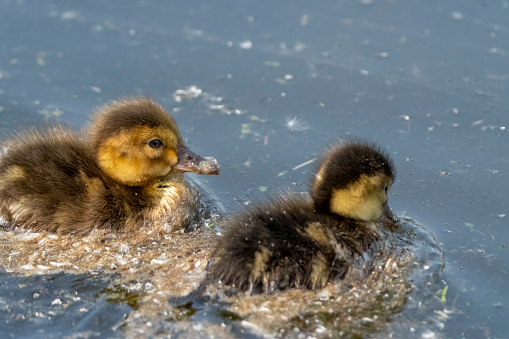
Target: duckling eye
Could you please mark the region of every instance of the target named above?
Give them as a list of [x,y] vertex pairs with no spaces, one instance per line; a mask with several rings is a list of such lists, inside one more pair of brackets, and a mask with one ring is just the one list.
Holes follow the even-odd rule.
[[150,140],[148,144],[151,148],[156,149],[160,148],[163,144],[161,140],[157,139],[153,139],[151,140]]
[[388,193],[388,184],[387,186],[386,184],[384,189],[386,194]]

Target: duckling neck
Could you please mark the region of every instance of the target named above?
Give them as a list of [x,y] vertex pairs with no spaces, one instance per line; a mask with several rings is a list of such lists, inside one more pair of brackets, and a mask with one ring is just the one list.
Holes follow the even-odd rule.
[[172,198],[176,200],[180,194],[187,189],[187,185],[183,173],[173,173],[164,177],[158,178],[142,185],[136,186],[130,186],[119,183],[106,176],[103,179],[106,185],[111,192],[113,196],[127,202],[131,207],[146,208],[159,204],[161,199],[167,199]]
[[187,226],[189,216],[198,202],[197,192],[194,192],[184,179],[183,173],[172,173],[141,186],[129,186],[118,183],[108,177],[102,177],[108,193],[106,199],[112,210],[117,210],[117,215],[122,215],[125,222],[125,228],[130,229],[138,229],[140,225],[151,225],[158,228],[169,224],[171,230]]
[[169,230],[174,230],[185,227],[197,216],[199,204],[199,194],[196,188],[188,183],[185,179],[183,173],[172,173],[144,187],[143,191],[145,198],[148,202],[147,207],[144,211],[145,218],[149,220],[162,220],[165,227],[169,226]]

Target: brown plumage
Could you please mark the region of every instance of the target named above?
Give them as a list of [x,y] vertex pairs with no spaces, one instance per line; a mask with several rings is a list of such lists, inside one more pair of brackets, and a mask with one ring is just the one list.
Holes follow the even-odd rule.
[[31,130],[19,134],[4,144],[4,153],[0,158],[0,213],[10,226],[40,231],[63,233],[86,234],[96,229],[134,230],[146,225],[165,224],[178,213],[186,214],[184,203],[191,201],[191,192],[182,175],[187,171],[202,174],[219,174],[220,167],[213,158],[204,159],[189,150],[185,145],[175,122],[169,113],[148,98],[128,98],[110,103],[95,111],[89,131],[82,133],[59,125],[43,131]]
[[224,226],[225,232],[217,244],[206,279],[201,289],[209,283],[221,282],[231,294],[242,290],[253,293],[263,292],[268,293],[287,288],[304,288],[313,289],[322,288],[329,282],[343,279],[357,256],[361,256],[381,238],[381,229],[388,223],[394,223],[393,216],[387,205],[387,192],[394,180],[395,173],[390,157],[374,145],[363,141],[351,140],[332,147],[324,153],[311,183],[311,199],[294,195],[279,197],[267,203],[257,205],[235,217]]

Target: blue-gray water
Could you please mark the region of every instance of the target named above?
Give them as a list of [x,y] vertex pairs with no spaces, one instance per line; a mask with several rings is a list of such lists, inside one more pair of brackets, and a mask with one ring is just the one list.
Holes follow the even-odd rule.
[[[220,177],[199,177],[230,213],[279,189],[305,190],[312,165],[294,168],[312,159],[331,140],[349,134],[374,139],[388,148],[398,168],[398,179],[392,189],[391,205],[396,214],[409,216],[430,230],[444,249],[446,264],[435,290],[448,288],[443,308],[451,317],[433,332],[437,337],[500,338],[508,337],[509,277],[509,238],[507,200],[509,149],[509,3],[505,1],[285,1],[88,1],[84,2],[1,0],[0,7],[0,131],[2,137],[28,124],[42,124],[48,115],[79,128],[85,125],[91,109],[118,96],[144,94],[173,110],[182,133],[194,151],[216,157],[223,167]],[[47,307],[60,295],[72,293],[76,279],[84,278],[86,287],[80,293],[85,306],[109,320],[107,325],[98,320],[85,322],[92,335],[122,336],[121,328],[114,327],[131,308],[127,303],[112,304],[96,293],[108,286],[110,277],[65,276],[26,277],[0,275],[0,285],[9,291],[1,294],[0,330],[8,335],[37,337],[41,326],[48,337],[72,334],[73,319],[56,316],[48,320],[14,322],[12,317],[38,307]],[[196,98],[177,102],[172,93],[192,85],[203,91]],[[14,289],[19,285],[33,286],[34,291],[51,289],[43,301],[34,300],[32,290]],[[432,309],[412,321],[426,321],[437,316]]]

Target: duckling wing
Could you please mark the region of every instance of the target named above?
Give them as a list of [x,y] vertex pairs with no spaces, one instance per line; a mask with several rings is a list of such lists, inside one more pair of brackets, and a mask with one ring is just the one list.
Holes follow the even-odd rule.
[[[315,213],[309,201],[295,198],[280,199],[265,205],[257,206],[247,213],[234,219],[227,224],[225,235],[219,240],[215,254],[215,258],[207,279],[211,281],[219,281],[228,286],[234,291],[269,292],[287,288],[321,288],[330,280],[333,273],[334,250],[328,233],[321,230],[324,226],[322,218]],[[333,274],[338,274],[336,269]]]
[[6,153],[0,158],[0,211],[8,221],[12,222],[14,226],[38,230],[62,231],[61,227],[70,227],[78,221],[83,214],[86,207],[87,196],[93,188],[99,189],[102,183],[98,176],[97,168],[90,148],[71,130],[64,127],[56,127],[45,133],[33,131],[19,136],[8,144]]

